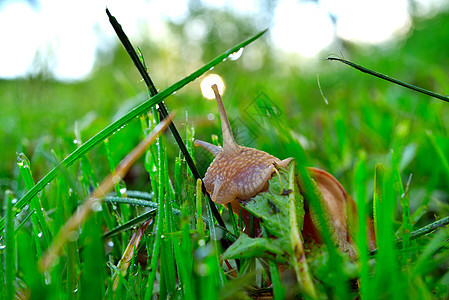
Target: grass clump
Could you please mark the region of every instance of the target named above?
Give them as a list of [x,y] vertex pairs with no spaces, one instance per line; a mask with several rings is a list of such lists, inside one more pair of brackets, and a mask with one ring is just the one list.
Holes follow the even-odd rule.
[[[447,238],[448,194],[446,188],[449,176],[447,155],[449,148],[446,102],[437,103],[417,94],[340,70],[325,70],[320,76],[321,92],[313,79],[294,76],[273,80],[268,69],[260,73],[244,74],[227,87],[229,94],[234,95],[228,106],[240,133],[235,137],[248,146],[254,145],[278,157],[295,157],[298,172],[306,185],[314,186],[307,178],[306,165],[316,165],[334,174],[354,197],[360,216],[373,215],[378,248],[370,253],[367,243],[367,224],[360,217],[356,236],[352,237],[359,251],[359,259],[352,260],[337,248],[323,227],[323,245],[305,245],[304,256],[295,258],[289,242],[302,243],[301,237],[291,235],[301,227],[301,207],[284,211],[295,221],[288,224],[295,227],[278,233],[277,240],[272,239],[274,228],[263,227],[263,238],[250,240],[242,234],[242,220],[221,207],[216,208],[225,226],[217,221],[213,207],[171,137],[162,135],[131,169],[128,175],[112,181],[114,192],[105,196],[105,201],[92,207],[95,212],[80,225],[66,233],[58,255],[46,268],[39,268],[41,262],[66,226],[66,222],[78,211],[108,173],[118,172],[116,164],[130,152],[137,140],[145,138],[160,120],[155,105],[165,100],[169,106],[179,109],[180,95],[171,95],[219,63],[231,53],[247,44],[239,44],[168,88],[150,97],[121,117],[100,126],[93,121],[83,129],[71,132],[56,130],[50,138],[55,144],[43,138],[33,147],[25,143],[18,146],[18,162],[4,189],[0,238],[0,294],[2,298],[74,299],[79,298],[138,299],[165,298],[200,299],[260,297],[266,295],[279,299],[301,295],[306,298],[421,298],[447,298],[449,281]],[[189,107],[191,114],[185,124],[184,143],[191,156],[197,159],[199,174],[203,172],[209,158],[191,147],[196,130],[205,135],[218,133],[217,126],[203,119],[212,108],[199,100],[197,92],[181,95],[187,106],[198,105],[198,112]],[[280,263],[296,266],[294,280],[288,281],[279,267]],[[73,140],[81,141],[85,128],[98,133],[84,143],[74,144]],[[417,43],[422,35],[410,36],[402,50]],[[228,255],[235,247],[246,247],[244,255]],[[290,173],[284,171],[282,186],[289,186]],[[318,203],[315,193],[305,193],[311,204]],[[327,97],[329,104],[304,99],[321,99],[320,92]],[[315,208],[320,219],[325,223],[324,213],[318,204]],[[234,73],[223,72],[223,77],[231,83]],[[388,63],[380,57],[377,67]],[[428,30],[447,28],[438,24]],[[399,75],[404,71],[398,65],[395,70]],[[440,62],[443,67],[449,65],[448,60]],[[42,179],[34,185],[34,177]]]

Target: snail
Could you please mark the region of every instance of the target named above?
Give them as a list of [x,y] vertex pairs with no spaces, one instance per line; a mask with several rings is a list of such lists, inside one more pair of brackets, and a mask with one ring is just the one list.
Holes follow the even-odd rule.
[[[208,168],[203,181],[206,189],[215,203],[226,205],[230,203],[234,213],[241,214],[245,224],[244,232],[249,234],[250,214],[239,202],[247,200],[268,189],[268,182],[277,167],[287,167],[293,158],[288,158],[281,160],[263,151],[257,149],[241,146],[235,142],[229,122],[217,85],[212,85],[218,108],[222,128],[223,148],[200,140],[194,140],[194,145],[202,147],[208,151],[215,157]],[[352,258],[356,258],[357,253],[354,247],[348,223],[357,225],[357,209],[354,201],[347,193],[337,179],[327,172],[317,168],[309,167],[308,170],[321,193],[325,211],[328,215],[329,227],[334,241],[342,251],[348,252]],[[309,237],[320,243],[319,226],[317,219],[312,210],[306,209],[302,233],[305,238]],[[370,248],[374,247],[374,235],[370,229],[369,240]],[[259,223],[255,221],[256,236],[260,235],[260,228]]]

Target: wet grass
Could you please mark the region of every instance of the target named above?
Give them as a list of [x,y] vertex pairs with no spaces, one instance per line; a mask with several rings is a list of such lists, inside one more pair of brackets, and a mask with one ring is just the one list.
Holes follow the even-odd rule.
[[[217,207],[226,224],[226,229],[218,224],[204,195],[170,135],[161,136],[123,179],[114,181],[114,190],[78,230],[71,231],[57,260],[46,270],[39,269],[39,263],[64,225],[106,176],[114,173],[118,164],[160,121],[154,104],[165,99],[168,108],[188,110],[188,118],[180,110],[176,121],[187,148],[203,174],[211,158],[191,145],[195,137],[208,140],[210,135],[220,132],[217,120],[205,121],[210,112],[216,115],[215,104],[203,101],[198,87],[172,93],[198,77],[212,65],[204,65],[201,72],[185,78],[151,98],[145,94],[136,100],[144,101],[132,111],[124,99],[145,89],[138,79],[107,84],[102,71],[88,83],[67,85],[36,79],[31,82],[0,82],[9,91],[2,94],[7,104],[15,99],[24,104],[23,96],[17,100],[11,88],[22,84],[32,91],[38,88],[45,98],[60,97],[75,101],[79,95],[98,88],[94,95],[104,99],[115,99],[104,115],[88,118],[89,105],[74,110],[79,125],[66,129],[65,110],[41,127],[41,136],[26,117],[45,116],[45,108],[32,112],[37,103],[13,113],[23,119],[19,132],[25,137],[29,127],[33,137],[28,142],[5,134],[19,153],[16,166],[10,150],[2,154],[4,168],[2,172],[2,230],[0,234],[0,298],[10,299],[20,294],[33,299],[74,299],[83,298],[129,299],[174,298],[191,299],[242,298],[264,292],[273,293],[276,300],[302,292],[301,288],[279,275],[275,261],[252,258],[222,261],[221,256],[226,246],[238,239],[240,219],[221,207]],[[229,83],[223,97],[239,144],[256,147],[281,158],[294,156],[306,186],[310,184],[304,166],[312,165],[325,169],[337,177],[356,201],[360,215],[370,215],[374,218],[377,241],[377,251],[369,252],[366,240],[366,224],[361,217],[354,237],[361,256],[354,262],[335,247],[327,231],[323,228],[323,245],[305,245],[314,289],[319,297],[349,299],[361,295],[362,299],[401,298],[447,298],[449,281],[447,240],[449,233],[444,225],[424,226],[449,215],[447,184],[449,180],[448,105],[338,66],[319,65],[321,91],[317,86],[316,77],[282,73],[271,65],[258,72],[242,72],[238,62],[223,62],[214,69]],[[404,43],[403,47],[384,56],[354,54],[358,62],[407,81],[440,92],[447,90],[448,58],[433,63],[425,54],[416,60],[406,60],[424,40],[433,38],[418,31]],[[324,216],[313,192],[305,194],[323,222]],[[438,19],[426,29],[437,36],[449,26],[441,26]],[[391,59],[404,56],[392,66]],[[323,101],[321,93],[329,100],[328,105]],[[443,50],[449,42],[440,41]],[[228,53],[213,62],[221,62]],[[420,61],[427,62],[427,68],[423,68]],[[83,143],[85,136],[93,136]]]

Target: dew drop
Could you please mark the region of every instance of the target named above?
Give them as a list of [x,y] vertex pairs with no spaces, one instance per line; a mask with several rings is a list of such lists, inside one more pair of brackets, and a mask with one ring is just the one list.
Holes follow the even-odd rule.
[[91,205],[92,211],[97,212],[98,212],[102,211],[102,207],[99,201],[94,201],[96,202],[92,203],[92,207]]
[[38,235],[39,239],[40,238],[43,236],[43,232],[39,232]]
[[243,48],[240,48],[239,50],[235,52],[230,54],[228,57],[231,61],[234,61],[240,58],[243,52]]
[[127,189],[126,186],[125,188],[121,188],[120,190],[120,194],[122,195],[126,193]]
[[74,139],[73,142],[74,144],[78,144],[78,140],[76,139]]
[[215,115],[213,113],[209,113],[207,116],[208,120],[212,121],[213,120],[215,119]]
[[114,246],[114,242],[113,241],[109,241],[107,244],[108,246],[112,248]]
[[17,202],[17,198],[13,198],[15,199],[12,199],[11,203],[14,204]]
[[0,245],[0,250],[2,250],[6,248],[6,245]]

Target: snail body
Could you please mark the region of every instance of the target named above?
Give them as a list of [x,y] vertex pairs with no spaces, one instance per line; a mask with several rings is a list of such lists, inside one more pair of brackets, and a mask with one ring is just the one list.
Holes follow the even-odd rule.
[[[208,168],[203,181],[206,189],[210,194],[213,201],[226,206],[229,202],[235,214],[241,214],[245,224],[245,232],[249,233],[250,214],[238,202],[249,199],[268,189],[268,182],[278,167],[286,168],[293,158],[288,158],[281,160],[261,150],[240,146],[235,142],[223,103],[217,87],[213,85],[221,122],[223,141],[223,148],[203,141],[195,140],[194,145],[202,147],[212,153],[215,157]],[[322,195],[322,201],[325,205],[324,209],[327,213],[329,226],[334,240],[341,250],[348,252],[351,257],[356,258],[356,251],[352,243],[349,224],[357,224],[357,210],[354,201],[347,193],[337,179],[327,172],[317,168],[308,167],[308,171],[315,182]],[[302,233],[304,237],[309,237],[320,243],[319,224],[314,212],[306,209],[306,214]],[[260,234],[258,221],[255,223],[256,235]],[[374,245],[374,235],[370,239],[370,245]],[[347,220],[349,215],[351,219]]]

